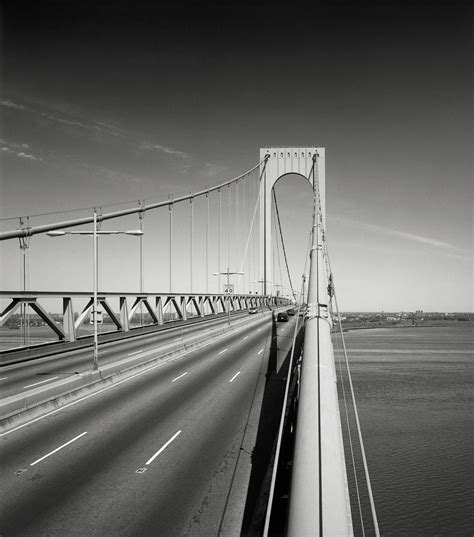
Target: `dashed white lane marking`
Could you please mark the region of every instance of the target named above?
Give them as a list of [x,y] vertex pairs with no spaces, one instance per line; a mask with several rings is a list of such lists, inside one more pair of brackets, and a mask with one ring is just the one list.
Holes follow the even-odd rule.
[[218,353],[220,355],[227,351],[229,349],[227,348],[224,349]]
[[[65,409],[80,403],[88,399],[96,396],[108,390],[113,389],[122,384],[136,378],[168,363],[168,361],[163,361],[140,371],[111,385],[105,387],[96,391],[96,392],[89,394],[78,399],[37,417],[18,426],[4,432],[0,433],[0,437],[6,436],[18,430],[28,426],[49,416],[65,410]],[[201,347],[201,349],[211,345],[212,342],[208,342]],[[188,351],[182,355],[187,355],[194,351]]]
[[188,374],[188,372],[186,372],[184,373],[172,380],[172,382],[174,382],[178,380],[184,376]]
[[55,380],[59,378],[59,376],[56,376],[36,383],[28,385],[23,387],[23,389],[25,389],[36,386],[42,384],[46,382],[51,382],[49,381]]
[[148,465],[152,463],[173,441],[180,435],[182,431],[180,430],[179,430],[152,456],[146,463],[146,465]]
[[244,339],[242,340],[246,340],[248,337],[248,336],[246,336],[242,338]]
[[69,441],[50,452],[39,459],[30,464],[30,466],[33,466],[42,461],[48,457],[54,454],[65,447],[87,434],[87,432],[84,432]]
[[180,337],[178,338],[173,339],[173,341],[179,341],[183,338]]
[[229,383],[232,383],[235,379],[240,373],[240,371],[238,372],[230,379]]
[[3,380],[5,380],[9,378],[7,377],[2,377],[1,379],[0,377],[0,381]]
[[256,354],[260,355],[263,351],[263,349],[260,349],[258,353]]
[[142,350],[144,349],[139,349],[141,350],[135,351],[133,352],[128,354],[127,356],[130,356],[138,354],[144,351]]

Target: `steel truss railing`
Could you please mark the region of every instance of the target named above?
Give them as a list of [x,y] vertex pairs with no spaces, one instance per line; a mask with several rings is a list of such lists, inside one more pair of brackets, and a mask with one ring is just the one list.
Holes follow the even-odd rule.
[[[280,297],[244,294],[229,295],[225,294],[133,293],[110,292],[106,293],[101,292],[98,296],[98,304],[108,315],[117,332],[129,332],[132,320],[141,307],[148,313],[151,323],[146,324],[164,325],[167,314],[177,320],[186,320],[191,316],[206,317],[229,311],[242,311],[252,307],[269,306],[283,306],[289,304],[289,300]],[[0,299],[6,299],[10,301],[0,314],[0,326],[4,325],[10,317],[24,306],[29,307],[46,323],[61,341],[74,342],[77,338],[77,331],[91,313],[93,308],[93,297],[91,292],[9,291],[0,291]],[[61,324],[40,303],[45,299],[60,299],[62,303]],[[73,298],[78,300],[86,298],[86,304],[79,312],[74,309]],[[114,311],[109,300],[119,298],[119,311]]]

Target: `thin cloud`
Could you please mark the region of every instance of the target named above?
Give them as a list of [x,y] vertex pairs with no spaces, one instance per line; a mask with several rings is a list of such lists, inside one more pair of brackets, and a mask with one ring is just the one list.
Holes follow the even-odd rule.
[[139,135],[103,121],[90,120],[81,115],[76,112],[52,111],[44,111],[44,105],[40,104],[43,108],[42,109],[17,103],[11,100],[0,100],[0,106],[10,109],[17,110],[36,115],[60,126],[66,127],[76,131],[81,131],[90,135],[92,134],[97,140],[97,135],[107,138],[115,138],[137,149],[142,150],[153,151],[182,159],[191,159],[190,155],[182,151],[160,144],[141,139]]
[[9,100],[2,100],[4,99],[0,100],[0,106],[1,106],[12,109],[22,110],[26,110],[26,107],[22,105],[15,103]]
[[163,145],[155,144],[146,141],[142,141],[140,145],[140,149],[145,150],[155,150],[159,152],[165,153],[185,159],[192,158],[187,153],[164,146]]
[[472,255],[469,251],[446,242],[433,238],[381,226],[375,224],[367,223],[343,217],[332,217],[331,220],[345,224],[360,229],[382,234],[388,236],[395,237],[435,248],[445,254],[451,256],[464,258]]
[[0,150],[2,153],[10,155],[19,158],[28,160],[39,161],[43,161],[42,157],[32,154],[30,151],[26,152],[24,150],[29,148],[29,144],[23,144],[9,143],[3,140],[0,140]]

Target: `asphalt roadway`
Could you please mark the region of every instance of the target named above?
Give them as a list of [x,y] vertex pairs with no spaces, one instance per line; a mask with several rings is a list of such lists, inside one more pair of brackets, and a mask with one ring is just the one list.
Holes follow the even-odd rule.
[[0,518],[1,537],[35,536],[189,536],[239,535],[242,511],[246,500],[246,481],[251,469],[251,444],[256,438],[261,403],[269,375],[268,362],[270,346],[277,350],[273,367],[275,374],[285,375],[282,365],[290,350],[296,317],[285,323],[272,324],[270,315],[261,315],[252,324],[198,350],[158,364],[118,383],[62,407],[0,436],[2,494]]
[[[70,350],[54,355],[9,365],[0,365],[0,399],[22,393],[30,389],[43,386],[50,382],[64,378],[68,376],[83,373],[92,369],[93,355],[92,347]],[[168,350],[172,348],[179,348],[185,342],[202,336],[219,326],[226,327],[228,322],[227,317],[205,319],[189,324],[180,324],[171,323],[164,328],[126,339],[102,343],[99,347],[99,362],[101,366],[108,364],[120,359],[147,353],[151,349],[156,349],[157,353],[166,346]],[[249,317],[246,312],[242,314],[238,313],[232,316],[232,322]]]

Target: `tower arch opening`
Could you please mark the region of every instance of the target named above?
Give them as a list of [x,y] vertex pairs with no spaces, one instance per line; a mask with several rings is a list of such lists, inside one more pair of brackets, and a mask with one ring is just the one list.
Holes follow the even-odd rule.
[[317,183],[320,193],[322,218],[325,222],[325,149],[321,147],[293,148],[282,148],[268,147],[260,149],[261,172],[260,193],[260,249],[261,253],[260,262],[260,271],[263,294],[268,295],[273,290],[272,285],[274,279],[272,263],[273,256],[272,217],[271,210],[274,186],[280,179],[290,175],[296,175],[298,179],[302,177],[308,181],[311,186]]

